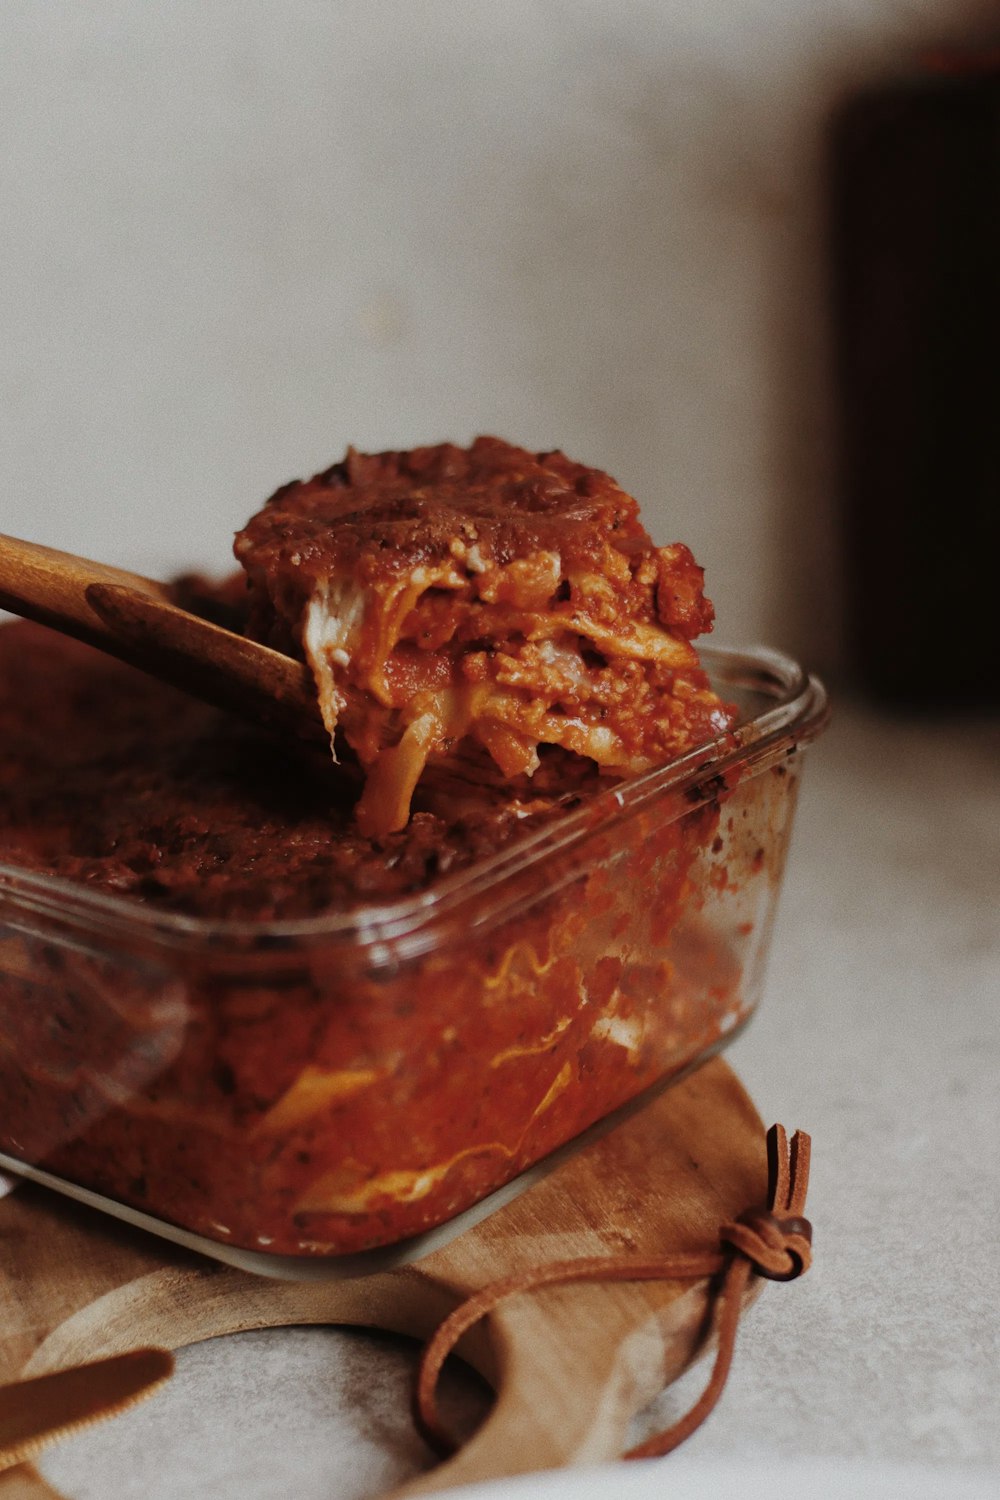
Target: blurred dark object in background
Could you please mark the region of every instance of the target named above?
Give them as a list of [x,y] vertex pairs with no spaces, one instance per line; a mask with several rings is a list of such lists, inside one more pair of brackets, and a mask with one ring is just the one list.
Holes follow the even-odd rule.
[[845,525],[848,638],[853,676],[877,700],[902,707],[970,707],[1000,704],[1000,236],[1000,50],[987,55],[942,55],[926,59],[918,73],[855,95],[838,111],[833,138],[832,213],[836,366],[841,428],[841,499]]

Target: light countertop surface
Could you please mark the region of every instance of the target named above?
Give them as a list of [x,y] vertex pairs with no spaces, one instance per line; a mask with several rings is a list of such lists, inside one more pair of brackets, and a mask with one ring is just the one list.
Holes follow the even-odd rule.
[[[772,1500],[782,1500],[781,1476],[816,1495],[917,1493],[947,1497],[1000,1493],[1000,811],[1000,723],[914,724],[840,703],[833,727],[809,754],[763,1005],[728,1055],[766,1119],[813,1135],[814,1162],[808,1212],[815,1228],[815,1262],[809,1275],[787,1287],[768,1287],[743,1322],[732,1376],[719,1408],[677,1456],[663,1460],[662,1493],[718,1495],[725,1474],[768,1475]],[[41,1464],[48,1479],[76,1500],[256,1500],[294,1493],[299,1500],[372,1496],[429,1463],[407,1417],[412,1350],[400,1340],[319,1328],[247,1334],[184,1351],[173,1383],[144,1407],[55,1449]],[[706,1370],[698,1366],[637,1424],[636,1437],[665,1424],[694,1396]],[[610,1468],[581,1480],[578,1496],[622,1492],[624,1470]],[[480,1395],[452,1385],[452,1408],[472,1407]]]

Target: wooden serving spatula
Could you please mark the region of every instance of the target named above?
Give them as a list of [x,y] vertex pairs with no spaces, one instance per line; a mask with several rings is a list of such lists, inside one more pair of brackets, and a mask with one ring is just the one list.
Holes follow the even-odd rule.
[[315,685],[307,665],[177,606],[169,586],[111,566],[0,533],[0,607],[81,640],[195,696],[257,722],[264,722],[306,739],[325,739]]
[[[717,1058],[662,1094],[485,1220],[414,1264],[345,1281],[280,1282],[214,1264],[27,1185],[0,1203],[0,1383],[0,1432],[25,1400],[21,1381],[146,1347],[178,1348],[207,1338],[254,1328],[310,1324],[364,1325],[425,1338],[459,1302],[495,1279],[550,1261],[603,1254],[647,1256],[716,1250],[720,1225],[764,1199],[767,1185],[765,1134],[759,1117],[734,1073]],[[554,1286],[510,1299],[467,1335],[458,1350],[494,1386],[497,1402],[479,1431],[457,1455],[394,1493],[416,1495],[521,1472],[612,1458],[622,1453],[629,1419],[685,1368],[711,1338],[711,1282],[699,1280]],[[57,1494],[29,1464],[0,1471],[0,1500],[37,1500]],[[124,1366],[112,1365],[120,1389]]]

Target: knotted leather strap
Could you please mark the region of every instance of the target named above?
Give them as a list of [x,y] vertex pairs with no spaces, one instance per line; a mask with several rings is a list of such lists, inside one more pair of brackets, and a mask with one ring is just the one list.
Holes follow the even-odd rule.
[[768,1201],[720,1227],[720,1250],[645,1259],[629,1256],[601,1256],[557,1261],[497,1280],[464,1301],[442,1322],[423,1350],[414,1397],[414,1415],[417,1426],[430,1446],[443,1457],[452,1454],[459,1445],[438,1418],[436,1387],[444,1361],[466,1331],[508,1297],[548,1285],[587,1281],[632,1281],[719,1277],[715,1300],[717,1316],[717,1350],[709,1381],[695,1405],[671,1427],[625,1453],[626,1459],[662,1456],[678,1446],[705,1420],[719,1399],[731,1365],[743,1294],[751,1274],[779,1281],[794,1279],[809,1267],[811,1260],[811,1225],[802,1215],[808,1186],[810,1137],[798,1130],[789,1145],[784,1127],[775,1124],[768,1132]]

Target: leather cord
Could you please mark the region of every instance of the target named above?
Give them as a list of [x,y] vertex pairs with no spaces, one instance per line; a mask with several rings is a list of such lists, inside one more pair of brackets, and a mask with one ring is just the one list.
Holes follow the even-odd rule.
[[718,1278],[715,1299],[717,1349],[710,1377],[698,1401],[673,1425],[622,1455],[629,1459],[662,1456],[677,1447],[705,1420],[719,1399],[731,1366],[744,1289],[754,1273],[776,1281],[793,1280],[811,1264],[811,1226],[803,1216],[809,1176],[810,1136],[797,1130],[789,1143],[784,1127],[775,1124],[767,1133],[768,1193],[766,1205],[752,1208],[719,1228],[719,1250],[659,1257],[601,1256],[554,1261],[492,1282],[459,1305],[439,1326],[423,1350],[414,1395],[414,1418],[419,1431],[434,1451],[447,1458],[459,1445],[440,1420],[435,1393],[443,1364],[459,1340],[471,1327],[509,1297],[551,1285],[584,1282]]

